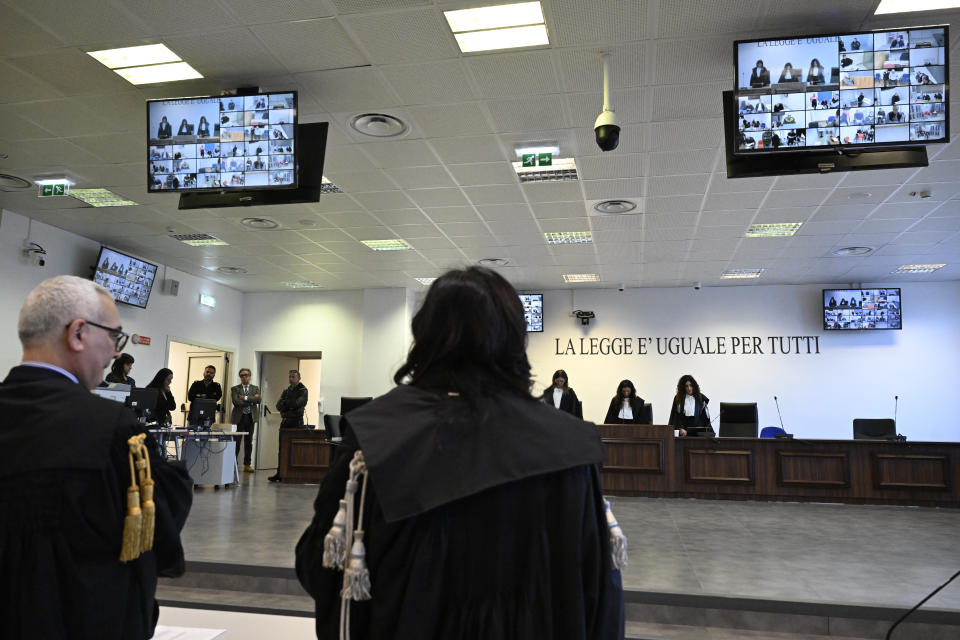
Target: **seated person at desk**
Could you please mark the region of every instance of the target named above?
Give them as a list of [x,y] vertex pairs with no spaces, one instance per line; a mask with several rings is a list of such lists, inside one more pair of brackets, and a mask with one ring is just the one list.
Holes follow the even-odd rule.
[[644,405],[644,400],[637,396],[633,382],[625,379],[619,383],[617,395],[612,398],[603,424],[641,424],[642,414],[642,409]]
[[161,368],[150,382],[146,386],[146,388],[154,388],[159,390],[156,410],[155,414],[158,425],[167,426],[172,425],[172,418],[171,411],[176,410],[176,403],[170,388],[173,376],[172,370],[166,368]]
[[186,119],[183,118],[178,130],[178,136],[187,135],[192,135],[193,130],[193,126],[189,124]]
[[795,82],[799,82],[799,77],[795,73],[793,69],[792,64],[788,62],[785,65],[779,78],[778,83]]
[[159,124],[158,129],[157,138],[162,139],[166,139],[172,137],[172,128],[166,117],[167,116],[163,116]]
[[129,376],[134,360],[133,356],[126,353],[122,353],[119,357],[115,359],[111,366],[111,370],[105,378],[105,382],[110,383],[117,383],[129,385],[131,388],[135,387],[135,382],[133,378]]
[[213,380],[217,369],[212,365],[208,365],[204,370],[203,379],[194,381],[188,391],[188,401],[192,403],[197,398],[213,399],[219,401],[223,396],[221,385]]
[[677,392],[671,406],[669,424],[680,430],[678,435],[683,436],[687,435],[687,429],[695,427],[710,428],[710,420],[707,406],[709,399],[700,392],[699,385],[691,375],[683,375],[678,382]]
[[197,133],[198,137],[210,137],[209,124],[205,116],[201,116],[198,126],[198,130]]
[[553,385],[545,390],[540,399],[545,403],[551,405],[560,410],[575,415],[578,402],[577,396],[573,389],[568,385],[568,376],[564,370],[557,370],[553,375]]
[[823,68],[818,59],[814,58],[811,62],[806,81],[809,84],[824,84],[825,81],[823,72]]

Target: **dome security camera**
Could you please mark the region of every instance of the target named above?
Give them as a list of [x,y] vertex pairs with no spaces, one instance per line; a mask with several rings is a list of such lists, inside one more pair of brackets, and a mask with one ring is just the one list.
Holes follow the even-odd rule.
[[602,152],[611,151],[617,148],[619,141],[620,128],[616,123],[615,111],[605,109],[596,119],[594,128],[597,143]]
[[698,291],[701,290],[702,286],[702,283],[698,281],[699,282],[694,283],[694,289]]
[[621,292],[623,292],[626,288],[626,287],[625,283],[620,283],[618,287],[618,291]]

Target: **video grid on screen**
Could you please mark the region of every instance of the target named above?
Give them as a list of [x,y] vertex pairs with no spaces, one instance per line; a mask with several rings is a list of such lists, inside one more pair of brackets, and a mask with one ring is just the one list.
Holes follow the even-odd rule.
[[148,191],[181,191],[211,189],[283,187],[296,187],[295,127],[297,120],[297,97],[295,91],[241,96],[224,96],[148,101]]
[[948,139],[948,71],[945,26],[775,40],[740,42],[736,43],[737,71],[735,99],[738,111],[736,152],[764,152],[834,145],[869,145],[935,141]]
[[824,330],[897,329],[901,329],[901,292],[899,288],[881,288],[877,289],[829,289],[823,291],[824,319]]
[[151,291],[157,270],[157,266],[122,253],[103,247],[100,252],[99,261],[94,272],[94,281],[108,289],[117,301],[145,308]]
[[543,332],[543,294],[518,294],[523,307],[526,324],[526,330],[529,332]]

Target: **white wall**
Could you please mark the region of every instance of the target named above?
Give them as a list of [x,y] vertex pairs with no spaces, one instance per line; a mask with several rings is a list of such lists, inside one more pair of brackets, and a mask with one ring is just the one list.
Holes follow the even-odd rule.
[[[960,282],[903,284],[903,331],[823,332],[821,286],[749,286],[667,289],[544,291],[544,333],[530,335],[528,351],[540,392],[549,384],[553,370],[564,368],[584,405],[585,419],[600,422],[621,378],[632,379],[641,397],[654,404],[654,423],[666,424],[677,380],[685,373],[693,374],[710,400],[716,417],[720,402],[758,402],[761,427],[779,424],[773,396],[778,396],[786,429],[798,437],[851,438],[853,417],[893,417],[895,395],[899,395],[898,430],[912,440],[960,441],[960,424],[952,409],[952,390],[960,379]],[[659,355],[655,341],[639,356],[639,338],[676,337],[726,337],[726,355]],[[819,354],[807,354],[805,343],[800,354],[770,354],[768,336],[819,336]],[[589,354],[591,338],[631,337],[633,355],[581,355],[580,338]],[[759,336],[763,355],[730,354],[733,336]],[[585,328],[569,314],[574,309],[593,310],[598,317]],[[569,338],[573,340],[577,355],[557,355],[557,338],[562,353]]]
[[257,380],[256,353],[276,351],[297,352],[322,351],[323,381],[320,389],[309,389],[311,404],[322,396],[326,413],[338,413],[341,396],[378,395],[392,388],[391,375],[405,356],[409,343],[409,318],[406,289],[378,289],[366,291],[318,291],[291,293],[263,293],[247,294],[243,314],[243,339],[237,366],[251,367]]
[[[146,384],[159,369],[166,366],[167,337],[182,337],[204,344],[213,344],[235,351],[239,348],[243,300],[243,294],[227,287],[161,265],[146,310],[118,304],[121,321],[125,331],[151,337],[151,345],[135,345],[130,341],[125,350],[136,359],[131,374],[139,384]],[[16,337],[16,326],[19,310],[27,294],[43,280],[56,275],[91,276],[90,267],[95,263],[100,244],[72,233],[34,221],[30,223],[27,217],[5,210],[0,215],[0,289],[0,368],[2,375],[21,360],[21,349]],[[23,262],[20,250],[30,224],[31,238],[47,249],[46,266],[40,267]],[[160,282],[164,277],[180,280],[179,296],[170,296],[160,292]],[[213,309],[199,305],[199,293],[214,295],[218,305]]]

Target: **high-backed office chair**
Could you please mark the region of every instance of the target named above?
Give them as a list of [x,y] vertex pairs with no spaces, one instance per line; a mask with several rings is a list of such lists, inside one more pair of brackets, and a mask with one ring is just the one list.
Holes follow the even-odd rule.
[[756,438],[758,431],[758,416],[757,403],[728,403],[720,402],[720,416],[719,437],[737,437]]
[[854,439],[882,440],[892,440],[896,439],[896,425],[894,419],[853,419],[853,435]]
[[583,405],[582,401],[578,400],[577,401],[573,408],[574,410],[574,415],[579,418],[583,420]]
[[652,409],[652,404],[648,403],[644,403],[644,404],[640,411],[640,424],[653,424]]
[[323,418],[324,426],[328,438],[332,440],[338,441],[342,439],[342,434],[340,426],[341,415],[324,414]]
[[346,415],[349,411],[365,404],[373,399],[372,397],[342,397],[341,400],[340,415]]

